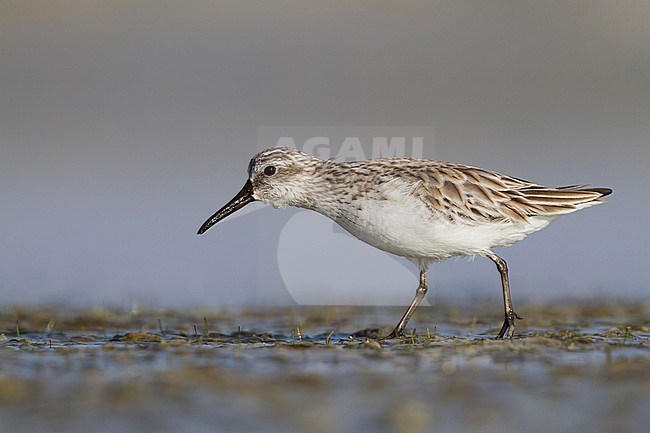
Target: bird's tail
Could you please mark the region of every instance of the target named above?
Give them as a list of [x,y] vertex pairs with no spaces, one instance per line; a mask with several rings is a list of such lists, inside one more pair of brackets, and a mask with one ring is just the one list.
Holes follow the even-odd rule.
[[613,190],[609,188],[588,188],[589,184],[573,184],[575,185],[570,185],[558,187],[555,189],[562,190],[570,190],[577,191],[594,192],[600,194],[599,198],[612,194]]
[[534,185],[517,191],[524,194],[508,203],[510,207],[518,206],[521,214],[527,216],[558,216],[599,204],[604,202],[600,199],[612,193],[612,190],[608,188],[592,188],[585,185],[573,185],[551,188]]
[[600,194],[599,198],[610,195],[613,191],[612,189],[608,188],[583,188],[579,190],[581,191],[585,191],[592,192]]

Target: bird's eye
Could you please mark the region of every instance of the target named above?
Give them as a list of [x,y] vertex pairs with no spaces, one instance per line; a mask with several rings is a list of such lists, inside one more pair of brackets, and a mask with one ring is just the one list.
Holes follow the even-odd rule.
[[273,176],[276,172],[276,167],[271,165],[265,167],[263,173],[267,176]]

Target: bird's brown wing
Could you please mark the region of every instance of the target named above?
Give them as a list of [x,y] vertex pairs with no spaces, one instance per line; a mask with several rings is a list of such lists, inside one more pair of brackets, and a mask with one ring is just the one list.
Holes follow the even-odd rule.
[[574,211],[588,203],[599,203],[599,198],[611,192],[611,190],[600,188],[589,189],[579,185],[555,188],[538,185],[531,182],[475,167],[445,163],[441,163],[410,174],[413,185],[412,194],[421,199],[436,215],[452,222],[477,223],[491,221],[528,221],[531,216],[557,216]]

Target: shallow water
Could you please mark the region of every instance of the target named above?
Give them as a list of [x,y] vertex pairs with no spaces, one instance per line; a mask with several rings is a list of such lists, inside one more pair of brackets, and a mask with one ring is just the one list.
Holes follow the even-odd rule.
[[213,312],[187,311],[148,311],[135,314],[111,311],[12,310],[0,314],[0,431],[85,431],[106,432],[145,431],[302,432],[360,431],[375,432],[408,431],[480,432],[541,431],[642,432],[650,422],[650,323],[647,305],[523,305],[517,311],[526,319],[519,322],[514,340],[494,341],[500,317],[487,309],[421,308],[411,323],[417,330],[401,340],[379,341],[363,336],[350,336],[356,331],[395,323],[401,314],[400,308],[291,308]]

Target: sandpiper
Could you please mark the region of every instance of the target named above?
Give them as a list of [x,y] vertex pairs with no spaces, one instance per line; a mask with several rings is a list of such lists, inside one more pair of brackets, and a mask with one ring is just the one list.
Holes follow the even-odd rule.
[[315,211],[331,219],[360,240],[384,251],[403,257],[419,266],[420,278],[414,299],[394,329],[386,338],[402,337],[407,323],[427,292],[426,274],[429,264],[455,256],[484,256],[494,261],[501,277],[505,319],[497,338],[512,338],[516,319],[520,319],[512,305],[506,261],[493,252],[493,248],[508,246],[545,227],[560,216],[601,203],[600,198],[613,192],[608,188],[587,188],[585,184],[553,188],[468,165],[413,158],[381,158],[352,162],[339,162],[318,159],[306,153],[290,148],[271,148],[258,153],[249,163],[247,181],[239,193],[204,223],[198,231],[199,235],[224,218],[253,201],[260,201],[276,207],[293,206]]

